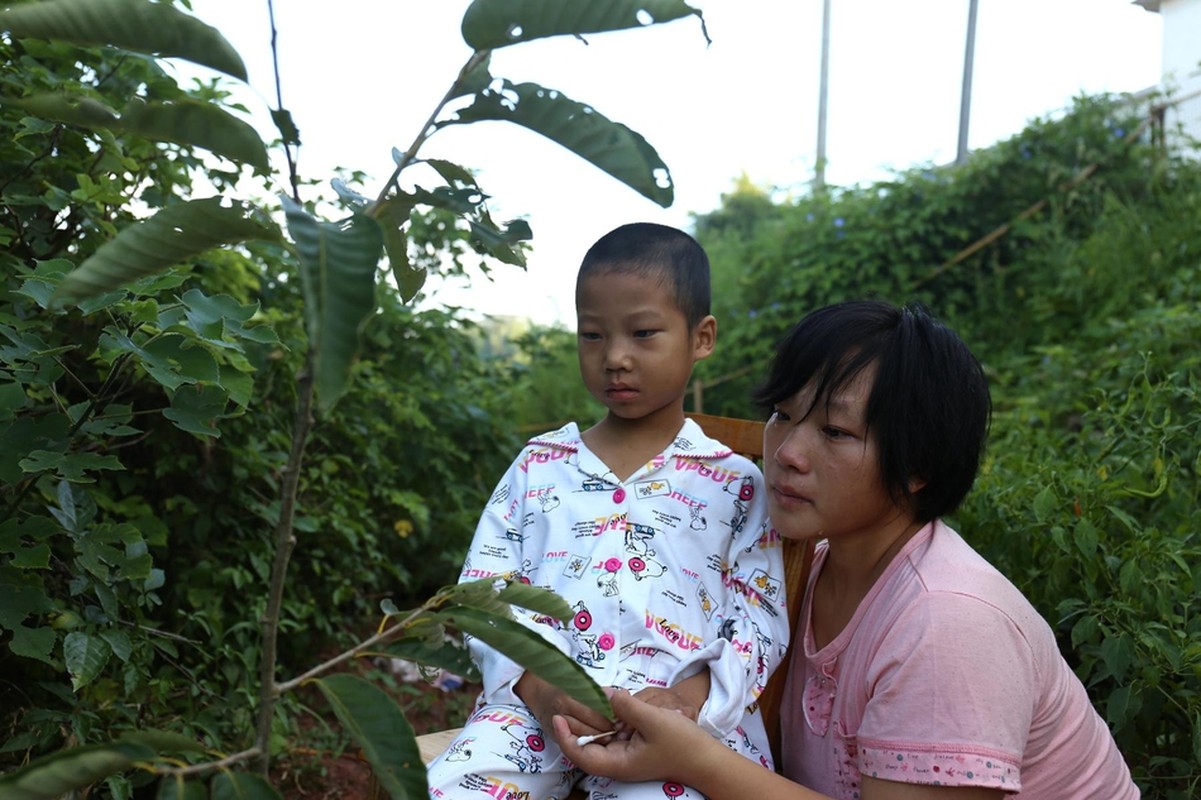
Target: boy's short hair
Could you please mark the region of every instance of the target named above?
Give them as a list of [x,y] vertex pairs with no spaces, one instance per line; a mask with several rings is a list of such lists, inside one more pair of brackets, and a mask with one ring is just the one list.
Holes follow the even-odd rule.
[[684,314],[690,330],[710,313],[710,263],[705,251],[693,237],[673,227],[652,223],[630,223],[618,227],[598,239],[585,255],[578,271],[576,289],[577,297],[585,279],[602,274],[630,274],[659,281],[671,288],[678,308]]
[[[788,333],[778,347],[767,381],[755,391],[755,400],[768,409],[787,400],[811,382],[815,384],[814,403],[825,402],[849,385],[861,371],[874,365],[877,371],[866,406],[867,432],[875,437],[884,487],[896,502],[909,504],[917,521],[925,523],[954,511],[965,498],[977,474],[987,434],[991,410],[988,383],[980,363],[956,333],[931,316],[925,308],[914,303],[901,308],[879,301],[849,301],[822,308],[807,315]],[[916,492],[909,491],[911,479],[925,481]]]

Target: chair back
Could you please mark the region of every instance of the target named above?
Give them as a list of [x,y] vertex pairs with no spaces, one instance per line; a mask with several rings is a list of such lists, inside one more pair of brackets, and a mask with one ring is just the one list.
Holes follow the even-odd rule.
[[[792,656],[792,642],[796,637],[801,606],[813,559],[814,540],[799,541],[786,538],[783,542],[783,553],[789,626],[792,636],[785,658],[769,680],[759,699],[759,703],[777,769],[781,767],[780,752],[780,706]],[[736,452],[762,465],[764,423],[760,421],[695,413],[687,414],[698,423],[707,435],[722,442]]]

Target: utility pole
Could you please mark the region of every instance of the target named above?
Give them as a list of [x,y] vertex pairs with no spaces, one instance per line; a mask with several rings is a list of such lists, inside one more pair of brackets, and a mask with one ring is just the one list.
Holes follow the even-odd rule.
[[968,154],[968,132],[970,115],[971,93],[978,0],[970,0],[966,41],[965,55],[959,126],[956,164],[962,164],[966,162]]
[[820,76],[817,145],[814,186],[819,191],[825,187],[826,144],[827,109],[828,105],[828,86],[830,11],[831,0],[823,0],[822,35],[820,62]]

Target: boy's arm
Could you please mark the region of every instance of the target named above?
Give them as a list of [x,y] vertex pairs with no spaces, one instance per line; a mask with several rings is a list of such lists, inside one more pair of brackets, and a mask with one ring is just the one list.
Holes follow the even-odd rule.
[[[541,555],[525,552],[522,525],[525,514],[526,475],[520,468],[526,453],[524,449],[502,478],[482,513],[459,579],[460,583],[489,577],[515,579],[520,578],[528,560],[535,563]],[[514,684],[525,672],[524,668],[474,637],[464,636],[468,649],[483,678],[483,695],[486,702],[520,705],[522,701],[513,691]],[[513,607],[516,621],[537,633],[566,655],[570,649],[567,640],[544,619],[524,609]]]
[[702,669],[707,672],[710,685],[707,698],[696,721],[713,735],[726,736],[740,723],[747,707],[761,694],[770,675],[782,660],[789,638],[785,593],[782,551],[778,537],[771,528],[766,516],[766,495],[761,474],[755,469],[747,506],[747,518],[741,530],[732,538],[725,560],[723,579],[724,590],[716,599],[718,610],[713,616],[714,630],[707,644],[678,666],[669,683],[674,686]]

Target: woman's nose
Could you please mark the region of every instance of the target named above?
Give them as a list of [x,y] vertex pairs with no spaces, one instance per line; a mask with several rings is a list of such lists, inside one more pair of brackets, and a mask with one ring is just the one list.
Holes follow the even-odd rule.
[[773,456],[778,465],[800,471],[807,471],[810,464],[804,434],[801,426],[796,426],[786,431],[779,441],[774,451]]

